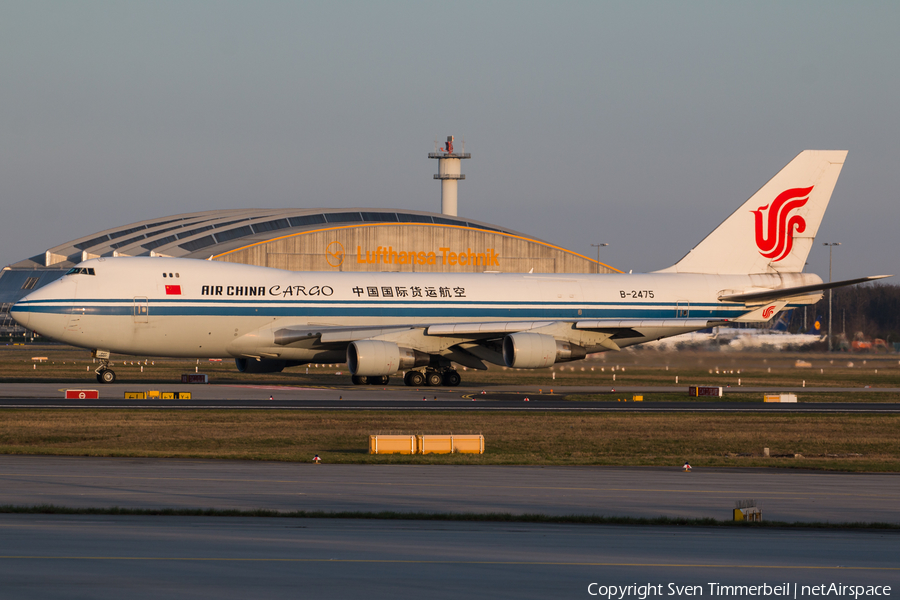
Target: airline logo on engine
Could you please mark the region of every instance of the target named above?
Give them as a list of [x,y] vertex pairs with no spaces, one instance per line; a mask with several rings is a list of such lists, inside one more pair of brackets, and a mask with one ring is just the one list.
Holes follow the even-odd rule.
[[792,211],[800,209],[808,202],[810,193],[814,186],[806,188],[797,188],[789,189],[779,194],[771,204],[762,206],[753,212],[754,218],[756,243],[761,255],[775,262],[781,261],[791,253],[794,234],[804,232],[806,228],[806,221],[801,215],[797,214],[790,215]]

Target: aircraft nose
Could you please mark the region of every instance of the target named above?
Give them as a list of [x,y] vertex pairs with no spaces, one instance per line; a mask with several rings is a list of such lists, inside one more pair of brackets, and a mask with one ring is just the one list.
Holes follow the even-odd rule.
[[27,310],[20,300],[11,307],[9,312],[11,317],[20,325],[25,328],[28,328],[31,313]]

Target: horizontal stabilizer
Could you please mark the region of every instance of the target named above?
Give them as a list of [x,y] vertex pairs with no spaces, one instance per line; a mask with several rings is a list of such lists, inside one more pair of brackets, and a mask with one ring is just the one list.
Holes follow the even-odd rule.
[[766,302],[773,300],[806,295],[814,292],[841,287],[853,285],[870,281],[891,277],[893,275],[880,275],[848,280],[786,288],[780,288],[756,292],[728,295],[719,297],[719,301],[732,302],[742,302],[747,303]]

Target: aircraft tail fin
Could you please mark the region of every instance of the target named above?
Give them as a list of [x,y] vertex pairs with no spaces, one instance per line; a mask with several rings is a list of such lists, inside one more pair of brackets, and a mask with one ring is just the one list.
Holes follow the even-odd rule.
[[661,272],[675,272],[717,274],[798,273],[802,271],[846,157],[847,151],[827,151],[805,150],[796,157],[735,212],[677,263]]

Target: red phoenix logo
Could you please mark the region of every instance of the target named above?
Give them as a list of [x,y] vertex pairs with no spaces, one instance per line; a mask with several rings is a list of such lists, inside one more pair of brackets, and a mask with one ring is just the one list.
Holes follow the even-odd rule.
[[[762,256],[772,259],[772,262],[777,262],[787,257],[792,251],[794,233],[802,233],[806,227],[805,219],[799,215],[788,216],[790,212],[803,206],[808,202],[810,193],[814,186],[806,188],[795,188],[787,190],[778,195],[771,205],[764,205],[754,212],[756,243]],[[762,212],[768,210],[765,216]]]
[[763,318],[768,319],[771,317],[774,311],[775,307],[775,305],[773,305],[768,307],[764,310],[762,314]]

